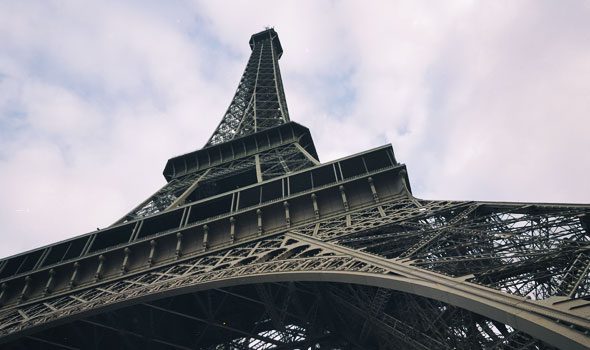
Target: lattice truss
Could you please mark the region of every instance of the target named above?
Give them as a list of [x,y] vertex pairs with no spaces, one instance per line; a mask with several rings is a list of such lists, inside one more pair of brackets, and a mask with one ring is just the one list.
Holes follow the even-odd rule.
[[278,62],[279,56],[275,47],[271,41],[277,40],[275,31],[269,31],[267,39],[256,42],[236,92],[222,120],[206,145],[208,146],[228,141],[234,138],[257,132],[290,121]]
[[[442,275],[467,277],[471,281],[511,294],[540,299],[558,295],[579,298],[588,296],[588,262],[581,257],[588,247],[588,207],[536,207],[527,205],[462,202],[421,201],[403,197],[289,230],[287,234],[278,234],[180,261],[123,279],[0,313],[0,336],[90,311],[96,313],[106,306],[112,307],[132,299],[231,279],[306,271],[355,273],[383,275],[398,274],[386,266],[388,261],[409,265],[413,269],[433,271]],[[124,336],[129,344],[149,344],[156,348],[207,348],[211,349],[282,348],[349,348],[470,349],[475,348],[532,349],[551,347],[507,325],[443,302],[387,289],[349,284],[276,281],[272,283],[211,289],[132,306],[86,318],[19,340],[23,344],[35,343],[60,344],[61,336],[69,334],[77,327],[95,327],[101,334],[97,341]],[[158,314],[189,321],[181,333],[194,335],[186,340],[157,322],[180,327]],[[257,306],[257,312],[252,311],[232,298]],[[177,344],[171,341],[165,334],[173,334]],[[146,317],[146,309],[156,314]]]
[[[589,216],[587,207],[569,207],[542,208],[529,205],[499,205],[475,203],[465,203],[451,209],[439,210],[425,217],[403,221],[398,224],[371,231],[347,235],[346,230],[332,231],[321,230],[325,237],[337,243],[392,259],[410,260],[412,265],[454,277],[467,276],[470,281],[531,299],[543,299],[553,296],[565,296],[571,298],[581,298],[590,296],[589,270],[590,266],[590,235],[588,229]],[[422,209],[438,202],[421,201]],[[338,227],[342,229],[342,223],[333,223]]]
[[195,172],[182,177],[173,179],[145,201],[125,216],[120,222],[125,222],[134,220],[161,212],[167,208],[191,186],[196,181],[197,181],[204,172]]
[[136,296],[145,296],[161,291],[238,276],[244,276],[281,271],[325,271],[346,270],[370,272],[383,272],[384,270],[356,260],[350,256],[346,256],[319,248],[313,248],[309,245],[283,235],[202,256],[118,281],[108,285],[69,294],[51,301],[25,307],[0,314],[0,337],[18,329],[25,328],[86,310],[91,310]]
[[[348,284],[292,282],[277,282],[208,290],[140,304],[82,319],[20,340],[19,344],[26,347],[40,343],[49,348],[59,348],[66,338],[69,349],[111,344],[114,340],[129,347],[146,346],[153,348],[259,349],[346,348],[397,348],[401,343],[405,349],[468,349],[484,347],[492,349],[540,349],[548,346],[505,325],[448,304],[425,298],[379,288]],[[276,237],[217,252],[208,256],[191,260],[106,286],[73,294],[14,314],[16,319],[27,314],[29,324],[46,322],[56,317],[110,305],[135,295],[148,296],[154,292],[191,285],[197,282],[220,280],[234,276],[244,276],[282,271],[312,270],[323,271],[352,271],[370,273],[384,273],[382,269],[326,249],[315,247],[287,236]],[[76,334],[88,334],[93,336],[77,338]],[[11,327],[23,324],[15,319]],[[2,318],[2,324],[6,325],[7,318]],[[2,334],[10,328],[2,327]],[[53,310],[53,315],[47,315],[48,310]]]
[[[134,220],[162,212],[169,208],[173,203],[182,204],[190,203],[196,198],[205,198],[219,193],[218,182],[223,179],[242,174],[247,171],[256,171],[256,163],[254,155],[215,166],[205,170],[195,172],[173,179],[149,198],[125,216],[118,223]],[[294,144],[287,144],[258,153],[262,180],[266,180],[310,167],[316,164]],[[183,197],[184,201],[178,201],[179,197]]]
[[313,161],[303,153],[300,150],[295,144],[289,144],[261,153],[260,156],[261,171],[263,180],[267,180],[276,177],[281,176],[296,171],[308,168],[314,165]]

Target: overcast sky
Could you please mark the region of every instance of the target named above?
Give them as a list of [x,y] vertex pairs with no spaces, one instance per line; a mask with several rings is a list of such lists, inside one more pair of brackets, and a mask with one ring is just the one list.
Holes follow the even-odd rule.
[[110,225],[166,183],[161,173],[168,158],[203,147],[229,104],[250,53],[249,36],[267,26],[275,26],[285,51],[280,63],[291,119],[310,128],[322,161],[328,161],[388,143],[393,145],[398,161],[406,163],[415,197],[437,199],[590,203],[590,1],[433,1],[429,2],[359,1],[177,2],[157,1],[22,1],[0,0],[0,258]]

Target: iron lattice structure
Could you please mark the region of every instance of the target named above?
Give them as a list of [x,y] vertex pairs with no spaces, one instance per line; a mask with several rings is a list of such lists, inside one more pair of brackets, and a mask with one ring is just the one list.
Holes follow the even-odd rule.
[[116,347],[162,349],[537,349],[545,348],[584,349],[590,347],[590,254],[589,247],[590,205],[441,201],[423,200],[413,197],[404,165],[397,162],[390,144],[321,165],[308,129],[289,120],[278,64],[282,50],[276,31],[270,29],[251,36],[252,53],[236,93],[221,123],[203,149],[170,159],[165,168],[166,185],[110,227],[0,260],[0,344],[6,349],[76,349]]

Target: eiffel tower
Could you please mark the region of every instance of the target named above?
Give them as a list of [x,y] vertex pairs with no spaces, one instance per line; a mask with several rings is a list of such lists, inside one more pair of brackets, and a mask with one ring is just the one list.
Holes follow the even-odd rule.
[[0,347],[4,349],[414,349],[586,349],[590,347],[590,205],[425,200],[413,197],[405,165],[398,162],[390,144],[334,161],[320,163],[309,129],[290,120],[278,63],[283,51],[274,28],[253,35],[249,42],[252,52],[234,97],[216,130],[202,149],[169,159],[163,171],[167,184],[110,227],[0,260]]

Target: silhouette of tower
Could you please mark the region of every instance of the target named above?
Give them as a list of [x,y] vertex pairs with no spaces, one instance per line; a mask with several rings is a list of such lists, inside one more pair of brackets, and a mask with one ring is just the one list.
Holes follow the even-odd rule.
[[164,170],[166,185],[110,227],[0,260],[0,346],[9,349],[82,349],[97,348],[206,349],[532,349],[548,348],[583,349],[590,347],[590,279],[590,205],[421,200],[412,195],[405,165],[397,162],[390,144],[330,162],[320,164],[309,129],[290,121],[278,63],[283,51],[274,28],[253,35],[249,42],[252,52],[234,97],[216,130],[202,149],[169,159]]

